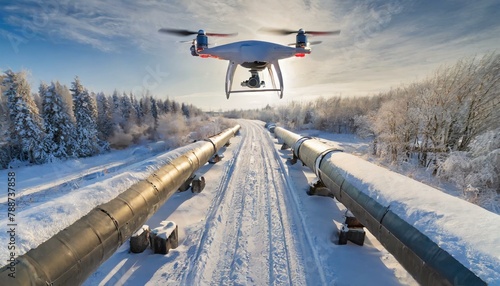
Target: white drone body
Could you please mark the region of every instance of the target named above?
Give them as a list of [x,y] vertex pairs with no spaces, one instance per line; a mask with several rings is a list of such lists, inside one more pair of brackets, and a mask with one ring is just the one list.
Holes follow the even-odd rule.
[[[278,60],[296,56],[302,57],[306,54],[311,53],[310,49],[291,47],[273,43],[261,41],[255,41],[242,41],[205,49],[199,52],[200,57],[212,57],[230,61],[229,62],[226,76],[225,89],[227,99],[231,93],[263,91],[275,91],[279,92],[279,97],[282,98],[284,87],[282,75]],[[234,72],[239,65],[250,70],[251,76],[247,81],[242,82],[242,87],[250,88],[246,90],[232,90]],[[260,79],[258,73],[264,69],[268,70],[272,84],[272,89],[260,88],[266,85]],[[276,87],[275,79],[272,67],[273,65],[279,81],[279,88]]]
[[[237,35],[235,34],[226,34],[206,33],[202,30],[195,32],[186,30],[170,29],[160,29],[159,32],[180,35],[186,35],[197,34],[196,39],[192,40],[191,55],[203,58],[215,58],[229,61],[226,77],[225,86],[226,97],[229,99],[230,93],[273,91],[278,92],[280,100],[283,96],[284,85],[282,73],[279,64],[279,60],[292,57],[303,57],[307,54],[311,53],[310,45],[321,43],[319,42],[308,43],[305,30],[294,31],[271,29],[267,29],[267,32],[286,34],[297,33],[296,42],[288,46],[269,42],[253,40],[235,42],[213,47],[208,47],[208,36],[226,37]],[[248,80],[241,82],[241,86],[248,89],[233,90],[233,80],[235,71],[238,66],[249,69],[251,75]],[[265,82],[260,80],[259,73],[266,69],[268,70],[273,88],[265,88]],[[307,32],[307,34],[316,35],[321,35],[340,34],[340,30],[327,32]],[[272,66],[274,66],[279,82],[279,86],[277,88]]]

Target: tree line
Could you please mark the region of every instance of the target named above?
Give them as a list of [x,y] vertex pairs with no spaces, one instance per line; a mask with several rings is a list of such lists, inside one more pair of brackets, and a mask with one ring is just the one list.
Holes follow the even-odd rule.
[[96,94],[87,90],[77,76],[69,88],[57,82],[41,83],[37,93],[32,93],[25,72],[15,72],[8,70],[0,77],[2,96],[0,96],[0,131],[2,135],[0,142],[0,167],[7,168],[12,161],[21,161],[36,164],[40,164],[66,158],[88,157],[108,150],[112,147],[123,147],[123,135],[127,135],[127,144],[144,140],[155,140],[162,136],[157,131],[162,117],[168,114],[182,117],[186,120],[204,114],[201,110],[193,106],[167,99],[163,100],[155,98],[148,93],[138,98],[133,94],[119,94],[116,90],[110,97],[101,92]]

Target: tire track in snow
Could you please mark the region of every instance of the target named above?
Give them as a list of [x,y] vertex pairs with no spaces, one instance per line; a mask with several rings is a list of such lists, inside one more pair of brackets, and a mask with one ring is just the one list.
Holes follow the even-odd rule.
[[299,212],[296,199],[290,193],[295,191],[286,181],[286,170],[279,160],[279,156],[271,139],[260,125],[255,122],[244,121],[240,123],[244,129],[242,140],[230,162],[226,163],[224,175],[217,188],[215,196],[208,210],[204,226],[185,239],[184,244],[188,250],[182,267],[176,267],[175,272],[167,275],[184,285],[204,285],[208,284],[229,285],[302,285],[309,283],[321,281],[326,286],[325,275],[312,245],[312,241],[305,230],[305,222]]
[[[296,222],[289,222],[298,216],[288,216],[284,198],[286,186],[280,165],[276,163],[274,146],[258,123],[245,121],[241,124],[245,127],[246,133],[240,147],[246,153],[239,153],[237,162],[232,170],[230,179],[221,181],[218,198],[211,206],[202,237],[195,253],[190,260],[188,268],[181,284],[185,285],[216,284],[247,285],[251,284],[276,285],[305,284],[307,280],[303,260],[309,253],[303,253],[294,241],[299,234],[294,231]],[[297,249],[302,252],[297,254]]]
[[261,155],[263,159],[266,178],[266,183],[273,188],[268,188],[268,198],[270,233],[270,251],[269,255],[272,262],[269,269],[271,280],[271,284],[292,284],[292,276],[290,262],[291,259],[287,243],[287,239],[285,232],[285,226],[281,209],[281,204],[279,200],[279,195],[277,189],[282,187],[283,184],[281,184],[275,180],[274,170],[277,169],[271,166],[271,161],[269,161],[269,154],[265,152],[265,149],[261,149]]
[[[213,208],[214,212],[207,216],[207,225],[211,229],[205,229],[206,239],[199,244],[197,256],[194,260],[195,264],[191,267],[190,272],[182,284],[187,285],[198,285],[208,282],[222,284],[242,284],[255,283],[248,273],[248,263],[250,259],[247,250],[248,246],[251,242],[248,234],[251,230],[249,213],[256,213],[253,209],[255,198],[247,196],[258,183],[255,171],[243,172],[241,171],[257,161],[254,157],[239,153],[234,156],[238,158],[235,168],[228,181],[222,182],[220,191],[224,193],[221,197],[220,203]],[[250,150],[253,146],[251,138],[255,138],[255,130],[246,125],[246,132],[239,149]]]
[[244,143],[246,134],[242,137],[242,141],[233,153],[234,154],[232,159],[226,163],[221,180],[215,192],[216,194],[209,208],[203,229],[186,238],[184,244],[186,244],[194,241],[198,241],[194,247],[192,247],[194,253],[187,259],[186,259],[183,267],[177,268],[181,271],[180,275],[180,279],[174,279],[177,281],[181,281],[180,285],[200,285],[200,282],[194,282],[195,278],[199,280],[198,273],[204,270],[206,258],[206,245],[211,245],[214,239],[216,225],[221,222],[216,217],[220,206],[226,195],[226,190],[230,180],[238,163],[238,155]]
[[[314,247],[314,242],[306,228],[306,220],[302,214],[296,188],[290,184],[286,177],[289,177],[287,169],[284,165],[270,137],[268,137],[267,144],[274,150],[272,158],[266,158],[271,162],[275,162],[280,171],[281,181],[285,185],[280,188],[276,188],[277,192],[281,192],[282,203],[286,208],[283,214],[290,213],[293,218],[288,220],[293,222],[293,226],[286,228],[291,231],[292,240],[294,243],[296,248],[300,248],[300,253],[305,256],[301,257],[302,263],[307,265],[309,273],[306,277],[313,277],[313,281],[317,281],[318,276],[322,286],[330,284],[326,279],[325,270],[317,252]],[[312,259],[307,255],[312,253]],[[279,179],[275,178],[275,182]]]
[[[216,215],[219,207],[226,194],[226,190],[238,160],[237,154],[239,154],[243,144],[241,142],[238,147],[233,152],[233,157],[225,163],[224,169],[221,173],[222,175],[220,182],[215,191],[215,195],[208,209],[204,226],[200,229],[190,234],[184,239],[182,243],[188,250],[186,254],[181,254],[185,258],[180,258],[172,270],[164,275],[166,281],[180,281],[180,285],[199,285],[199,283],[195,284],[192,282],[198,272],[202,270],[206,256],[203,255],[204,245],[208,245],[212,244],[214,226],[217,222]],[[242,137],[242,142],[245,137],[244,133],[240,133]],[[175,282],[174,285],[178,285],[179,282]]]

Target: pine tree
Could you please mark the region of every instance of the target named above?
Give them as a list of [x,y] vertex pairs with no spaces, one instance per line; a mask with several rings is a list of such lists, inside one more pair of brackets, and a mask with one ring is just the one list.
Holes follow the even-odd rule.
[[10,70],[5,73],[6,75],[1,84],[6,88],[3,93],[7,98],[7,105],[9,112],[10,125],[7,132],[8,140],[10,147],[10,157],[13,159],[17,158],[22,161],[28,161],[31,163],[43,163],[47,157],[42,144],[39,143],[43,141],[43,134],[42,123],[38,109],[30,93],[30,87],[23,72],[15,73]]
[[162,109],[164,109],[164,113],[166,113],[166,114],[171,112],[172,108],[172,106],[171,102],[168,97],[164,102],[163,104],[164,108]]
[[102,140],[106,140],[112,135],[113,131],[113,125],[110,104],[107,97],[102,92],[97,94],[96,98],[97,108],[97,121],[98,137]]
[[98,153],[100,149],[97,134],[98,134],[96,121],[97,117],[97,110],[95,100],[83,86],[82,86],[78,77],[76,77],[72,85],[71,91],[73,95],[74,108],[74,112],[76,120],[76,125],[77,127],[76,134],[78,145],[76,151],[77,156],[82,157],[86,157],[94,155]]
[[132,92],[129,93],[130,107],[130,116],[128,124],[130,126],[136,125],[138,120],[138,111],[136,107],[136,100]]
[[136,118],[136,124],[140,126],[142,123],[144,118],[143,105],[141,100],[134,100],[133,105],[135,110]]
[[152,97],[150,97],[151,110],[151,114],[154,120],[153,135],[154,137],[155,135],[157,130],[158,124],[158,117],[159,119],[158,112],[158,108],[156,102],[156,100]]
[[191,117],[190,116],[190,112],[189,107],[187,104],[182,103],[181,106],[181,110],[183,115],[187,118]]
[[124,125],[127,125],[128,121],[129,122],[132,111],[132,105],[130,101],[130,98],[124,93],[120,99],[120,104],[121,114],[124,121]]
[[[6,97],[2,96],[3,92],[3,88],[4,88],[2,84],[0,84],[0,168],[7,168],[10,160],[10,155],[8,142],[7,138],[8,134],[8,129],[10,125],[9,114],[9,110],[7,106],[7,102]],[[0,74],[0,83],[2,83],[4,76]]]
[[171,109],[173,113],[177,113],[178,112],[180,108],[178,103],[176,101],[172,100],[171,105],[172,103],[171,108]]
[[72,120],[71,111],[68,106],[61,93],[63,88],[57,81],[55,84],[53,81],[49,87],[43,83],[40,85],[39,94],[42,100],[42,113],[46,133],[45,142],[45,148],[50,157],[62,158],[62,159],[70,157],[73,155],[73,147],[75,144],[75,139],[74,135],[75,125]]
[[123,128],[124,122],[121,110],[120,97],[117,92],[116,89],[113,93],[112,98],[112,106],[111,111],[113,124],[121,128]]

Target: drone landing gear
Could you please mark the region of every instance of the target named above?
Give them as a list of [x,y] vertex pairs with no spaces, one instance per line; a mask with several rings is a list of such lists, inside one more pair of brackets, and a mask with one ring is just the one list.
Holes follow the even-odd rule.
[[[283,80],[281,70],[278,61],[268,63],[260,69],[250,69],[251,77],[247,80],[242,82],[240,86],[250,88],[250,90],[237,90],[233,91],[232,88],[233,80],[235,71],[238,65],[234,62],[230,60],[228,67],[226,75],[226,80],[225,91],[228,100],[231,93],[257,92],[262,91],[277,91],[280,99],[283,97]],[[265,69],[267,67],[271,80],[272,85],[272,89],[260,89],[265,87],[265,82],[260,80],[258,73],[261,70]],[[273,65],[277,74],[280,86],[277,89],[272,67]],[[245,68],[246,63],[243,64]]]

